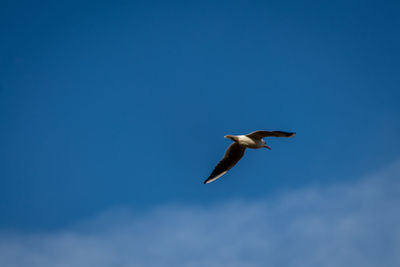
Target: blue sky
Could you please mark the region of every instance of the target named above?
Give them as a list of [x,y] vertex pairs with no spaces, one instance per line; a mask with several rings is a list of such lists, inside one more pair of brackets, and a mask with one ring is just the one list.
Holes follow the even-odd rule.
[[212,266],[256,267],[269,266],[290,266],[303,267],[312,266],[343,267],[360,266],[373,267],[377,266],[396,267],[400,264],[400,215],[397,210],[400,203],[400,160],[377,172],[360,178],[355,181],[326,186],[308,186],[258,200],[232,200],[217,204],[204,206],[185,203],[161,206],[144,213],[139,214],[129,209],[115,209],[104,212],[88,220],[83,220],[74,225],[51,231],[31,232],[0,232],[0,261],[2,265],[10,267],[31,266],[35,267],[74,266],[80,267],[91,266],[107,267],[112,266]]
[[[208,207],[212,210],[222,203],[239,201],[254,203],[313,186],[329,188],[338,184],[355,183],[372,173],[385,169],[399,159],[400,69],[399,3],[395,1],[244,1],[39,1],[1,1],[0,13],[0,232],[43,233],[58,231],[114,210],[128,209],[130,216],[141,218],[149,212],[171,205],[177,205],[184,210],[193,207]],[[230,141],[223,138],[224,134],[244,134],[258,129],[296,131],[296,138],[267,140],[272,150],[249,150],[239,164],[220,180],[208,185],[202,184],[223,154]]]

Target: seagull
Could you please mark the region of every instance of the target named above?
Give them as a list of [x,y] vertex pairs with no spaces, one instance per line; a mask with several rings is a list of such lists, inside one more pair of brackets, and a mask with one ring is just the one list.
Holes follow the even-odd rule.
[[233,167],[237,164],[237,163],[243,156],[246,148],[257,149],[264,147],[271,150],[271,149],[262,138],[269,137],[291,137],[295,136],[296,132],[272,131],[256,131],[245,135],[225,135],[224,137],[233,141],[235,141],[228,148],[225,153],[223,158],[219,162],[210,175],[204,182],[204,184],[210,183],[221,177],[225,174]]

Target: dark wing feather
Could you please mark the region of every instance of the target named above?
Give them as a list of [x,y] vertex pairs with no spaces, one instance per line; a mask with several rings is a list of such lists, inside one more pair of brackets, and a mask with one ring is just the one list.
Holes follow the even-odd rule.
[[292,137],[297,133],[293,132],[275,131],[256,131],[246,135],[251,138],[256,138],[273,137]]
[[223,158],[221,159],[215,168],[210,175],[204,182],[204,184],[210,183],[211,182],[219,178],[225,174],[228,170],[235,166],[238,161],[243,157],[246,147],[239,144],[235,142],[230,145],[226,151]]

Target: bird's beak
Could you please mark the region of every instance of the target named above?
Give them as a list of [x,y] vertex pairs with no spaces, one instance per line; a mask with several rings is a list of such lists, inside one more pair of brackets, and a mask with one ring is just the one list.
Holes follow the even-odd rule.
[[272,149],[268,146],[266,145],[265,145],[266,148],[270,150]]

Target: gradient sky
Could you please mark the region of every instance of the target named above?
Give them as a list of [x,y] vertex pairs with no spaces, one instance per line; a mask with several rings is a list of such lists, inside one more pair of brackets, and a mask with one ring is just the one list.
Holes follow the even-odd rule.
[[[256,201],[287,190],[295,190],[309,185],[328,186],[338,183],[353,183],[357,178],[383,168],[399,158],[400,106],[400,5],[398,1],[295,1],[0,1],[0,229],[27,232],[55,230],[85,220],[109,209],[127,207],[136,215],[160,206],[170,204],[207,206],[233,199]],[[223,138],[224,134],[244,134],[258,129],[296,131],[296,138],[267,140],[272,150],[248,150],[242,161],[224,177],[209,185],[202,184],[223,154],[230,141]]]

